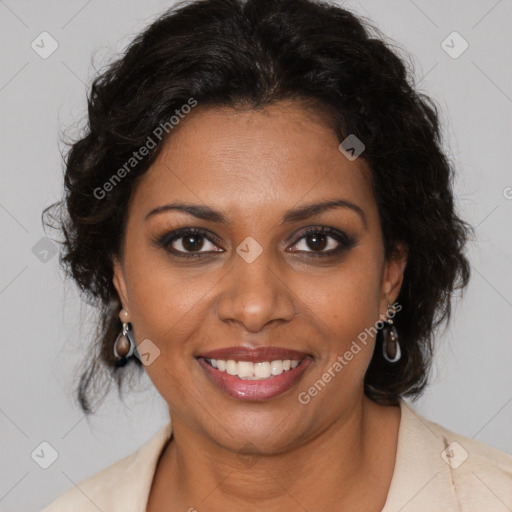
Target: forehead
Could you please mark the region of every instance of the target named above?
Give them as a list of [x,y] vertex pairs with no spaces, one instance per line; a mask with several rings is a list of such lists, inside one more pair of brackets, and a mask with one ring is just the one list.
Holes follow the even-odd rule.
[[134,194],[132,205],[134,209],[147,211],[156,206],[175,200],[203,203],[236,213],[253,211],[256,215],[282,210],[302,202],[341,197],[354,202],[372,206],[371,173],[362,157],[350,162],[339,150],[338,138],[327,122],[323,122],[320,114],[292,103],[279,103],[261,110],[237,110],[230,108],[203,108],[199,105],[178,124],[164,142],[161,153],[150,168],[142,177]]

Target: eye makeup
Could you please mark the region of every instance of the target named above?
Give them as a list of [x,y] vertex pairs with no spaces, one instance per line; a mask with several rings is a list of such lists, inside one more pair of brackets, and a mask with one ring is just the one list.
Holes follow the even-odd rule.
[[[157,236],[151,241],[155,246],[163,249],[173,257],[184,258],[199,258],[210,257],[219,252],[225,252],[222,248],[218,249],[222,244],[219,238],[209,231],[203,228],[191,227],[187,227],[169,231]],[[357,243],[356,238],[344,232],[334,228],[326,226],[313,226],[304,230],[297,235],[290,247],[295,247],[303,240],[313,240],[313,243],[318,245],[319,240],[321,250],[325,240],[332,239],[337,244],[334,249],[317,251],[315,250],[301,250],[296,248],[289,252],[303,256],[310,256],[314,258],[325,258],[337,256],[353,248]],[[204,240],[218,248],[201,252],[204,245]],[[184,250],[178,249],[174,246],[176,242],[180,243]],[[198,248],[198,251],[191,249]]]

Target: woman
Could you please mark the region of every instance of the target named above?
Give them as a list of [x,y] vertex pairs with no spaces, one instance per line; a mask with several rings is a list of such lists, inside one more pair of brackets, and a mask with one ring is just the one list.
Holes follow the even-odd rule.
[[435,328],[449,319],[451,293],[469,282],[469,265],[463,251],[470,227],[455,214],[452,190],[452,170],[442,149],[435,103],[414,90],[403,62],[384,42],[376,30],[339,6],[305,0],[204,0],[172,8],[137,37],[123,56],[94,81],[89,99],[89,131],[73,145],[67,157],[63,216],[64,250],[60,260],[89,300],[95,300],[100,312],[98,352],[80,381],[78,396],[84,412],[91,413],[92,385],[104,369],[120,387],[129,369],[145,370],[169,407],[170,421],[136,452],[72,488],[43,510],[47,511],[216,511],[220,510],[497,511],[512,507],[512,456],[452,432],[415,414],[402,397],[418,397],[427,383]]

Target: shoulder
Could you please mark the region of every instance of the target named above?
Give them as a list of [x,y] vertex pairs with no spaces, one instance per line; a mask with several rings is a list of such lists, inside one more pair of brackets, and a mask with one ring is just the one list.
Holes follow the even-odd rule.
[[156,434],[136,451],[70,488],[40,512],[85,512],[103,510],[121,510],[125,512],[144,512],[158,459],[172,431],[170,422],[158,430]]
[[512,455],[469,437],[452,431],[437,423],[429,420],[420,415],[410,406],[406,404],[402,411],[409,416],[407,424],[411,434],[419,439],[428,440],[427,445],[432,448],[441,449],[440,456],[443,461],[453,469],[464,467],[474,469],[491,466],[509,478],[512,478]]
[[441,459],[452,471],[454,478],[460,479],[463,477],[476,483],[475,479],[481,479],[482,483],[488,480],[498,485],[503,484],[503,489],[508,489],[509,504],[512,504],[512,459],[512,455],[469,437],[452,431],[432,421],[426,421],[437,437],[441,448]]
[[512,455],[504,452],[471,438],[454,432],[420,415],[402,399],[401,404],[402,417],[399,434],[395,470],[390,491],[390,501],[400,509],[408,501],[413,510],[435,510],[437,506],[446,511],[478,511],[485,510],[489,512],[512,509]]
[[116,482],[121,481],[122,476],[129,468],[133,466],[133,460],[136,454],[131,454],[99,472],[80,482],[67,490],[48,506],[41,511],[44,512],[62,512],[72,510],[78,512],[105,510],[109,510],[110,492],[115,486]]

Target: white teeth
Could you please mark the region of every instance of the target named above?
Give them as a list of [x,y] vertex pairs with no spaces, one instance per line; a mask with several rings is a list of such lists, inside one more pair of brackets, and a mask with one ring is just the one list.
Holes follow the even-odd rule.
[[238,365],[236,361],[232,360],[228,360],[227,362],[226,360],[226,372],[231,375],[236,375],[238,371]]
[[285,371],[296,368],[300,364],[301,360],[282,360],[264,361],[253,363],[254,362],[245,361],[206,359],[212,366],[220,371],[224,371],[230,375],[235,375],[244,380],[264,380],[279,375]]
[[254,376],[259,377],[257,378],[264,379],[270,377],[271,373],[271,367],[270,362],[266,361],[264,362],[259,362],[255,363],[254,367]]
[[270,363],[271,367],[271,374],[274,375],[278,375],[282,373],[283,371],[283,362],[280,360],[275,360]]
[[237,373],[239,377],[243,378],[246,377],[250,377],[254,376],[254,366],[255,366],[253,362],[242,361],[238,361],[238,369]]

